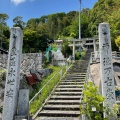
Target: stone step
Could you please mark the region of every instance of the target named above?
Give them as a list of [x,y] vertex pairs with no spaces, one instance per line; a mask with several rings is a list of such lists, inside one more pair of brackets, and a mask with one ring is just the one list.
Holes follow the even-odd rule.
[[34,120],[81,120],[80,117],[64,117],[66,116],[62,117],[49,117],[44,116],[40,117]]
[[87,67],[86,66],[88,65],[83,65],[85,66],[82,65],[80,66],[76,66],[70,69],[72,71],[73,70],[77,70],[75,71],[82,69],[86,69]]
[[73,85],[75,84],[71,85],[66,84],[68,85],[64,84],[62,85],[58,85],[59,88],[81,88],[85,85]]
[[77,91],[72,92],[68,91],[70,92],[65,92],[59,91],[61,92],[54,92],[53,95],[72,95],[70,96],[75,95],[81,95],[83,93],[81,92],[75,92]]
[[79,110],[80,108],[79,109],[80,105],[60,105],[48,104],[49,105],[45,105],[43,109],[46,110]]
[[[82,75],[86,75],[85,71],[84,73],[75,73],[73,74],[79,75],[84,74]],[[69,74],[69,73],[70,72],[66,73]],[[72,70],[72,69],[71,68],[71,70]]]
[[56,99],[69,100],[75,100],[73,99],[78,100],[81,98],[81,95],[73,95],[75,96],[71,95],[73,96],[67,95],[53,95],[49,98],[52,99]]
[[83,85],[84,83],[84,81],[77,81],[79,82],[75,81],[62,81],[58,84],[61,85]]
[[49,116],[54,117],[52,116],[61,117],[65,117],[63,116],[70,117],[78,117],[80,115],[80,111],[79,110],[77,111],[71,111],[67,110],[69,111],[65,110],[64,111],[62,110],[45,110],[41,111],[38,115],[39,116]]
[[[67,71],[70,72],[68,71],[72,72],[76,71],[77,74],[78,72],[81,73],[81,71],[87,70],[86,66],[85,68],[73,68]],[[85,73],[85,72],[84,71],[84,73]]]
[[[69,74],[69,73],[65,76],[79,76],[77,77],[82,76],[80,77],[85,76],[87,75],[82,73],[80,74],[75,73],[77,74],[73,73],[75,74]],[[78,71],[78,73],[79,73],[79,72]]]
[[78,77],[83,78],[81,77],[86,77],[86,75],[68,75],[65,77]]
[[83,93],[82,92],[86,77],[87,65],[86,61],[78,61],[74,63],[74,65],[69,71],[65,77],[65,79],[61,81],[60,82],[59,84],[52,94],[49,99],[46,103],[41,112],[40,112],[37,120],[81,120],[79,116],[80,116],[80,112],[79,108],[80,104],[80,100],[82,96]]
[[79,77],[75,76],[67,76],[66,79],[85,79],[87,77],[85,76],[81,76],[83,77],[77,76]]
[[80,70],[82,71],[78,70],[80,71],[67,71],[71,74],[83,72],[87,72],[87,70]]
[[55,91],[82,91],[84,89],[82,88],[56,88]]
[[48,100],[46,104],[80,104],[80,100]]
[[68,74],[70,72],[74,72],[72,73],[73,75],[75,70],[76,73],[85,73],[85,70],[87,69],[76,68],[74,69],[72,69],[68,70]]
[[68,71],[67,75],[72,75],[81,76],[85,76],[87,74],[85,73],[79,73],[69,74],[69,73]]
[[65,79],[61,81],[62,83],[62,81],[64,82],[67,81],[65,82],[69,81],[73,82],[71,81],[76,82],[80,82],[85,81],[85,77],[84,79]]
[[77,69],[68,70],[68,72],[72,73],[70,74],[78,73],[82,73],[86,72],[87,69],[80,69],[82,68],[79,69],[75,68]]
[[67,75],[86,75],[86,73],[77,73],[71,74],[67,73]]
[[71,78],[73,77],[67,78],[67,77],[62,81],[85,81],[86,80],[86,76],[85,78]]

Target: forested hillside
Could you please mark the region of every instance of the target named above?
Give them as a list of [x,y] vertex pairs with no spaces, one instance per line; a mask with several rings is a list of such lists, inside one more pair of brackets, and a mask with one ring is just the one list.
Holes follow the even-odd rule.
[[[25,23],[22,19],[22,16],[15,16],[17,17],[13,19],[14,26],[18,26],[22,28],[24,33],[24,37],[23,52],[38,52],[39,50],[44,51],[45,51],[47,44],[53,41],[49,41],[52,40],[60,38],[65,39],[69,37],[78,38],[79,34],[79,12],[77,11],[71,11],[68,13],[64,13],[64,12],[53,14],[42,16],[39,18],[32,18]],[[91,10],[87,8],[86,9],[82,9],[81,14],[81,33],[82,38],[94,37],[94,36],[98,35],[98,27],[99,23],[103,22],[107,22],[109,23],[111,28],[111,32],[112,44],[113,50],[116,50],[115,39],[117,43],[118,48],[120,44],[120,40],[116,40],[120,35],[120,1],[118,0],[98,0],[98,1]],[[0,39],[2,44],[1,46],[6,49],[8,48],[9,34],[10,34],[9,29],[9,28],[6,23],[6,20],[9,19],[9,16],[3,13],[4,14],[0,14]]]
[[90,11],[89,22],[89,26],[90,34],[93,36],[95,34],[95,30],[97,26],[98,28],[99,23],[104,22],[106,22],[110,24],[111,31],[112,43],[113,50],[116,50],[115,41],[115,40],[119,35],[120,37],[120,1],[118,0],[98,0],[98,1],[94,6],[92,10]]

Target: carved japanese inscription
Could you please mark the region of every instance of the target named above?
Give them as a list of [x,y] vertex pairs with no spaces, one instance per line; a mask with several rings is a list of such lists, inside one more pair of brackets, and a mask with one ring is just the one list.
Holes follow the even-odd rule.
[[113,70],[112,57],[111,44],[110,33],[110,29],[109,24],[105,23],[101,23],[99,26],[99,38],[100,54],[100,61],[101,73],[102,89],[102,93],[103,95],[106,99],[104,103],[104,106],[109,106],[107,107],[112,108],[114,103],[115,103],[115,96],[114,83]]
[[21,61],[22,47],[22,42],[23,37],[22,32],[20,28],[16,27],[17,28],[12,28],[11,31],[10,41],[9,50],[8,62],[6,78],[5,92],[4,97],[3,115],[2,118],[4,120],[13,120],[14,118],[15,113],[16,115],[17,110],[17,106],[18,92],[19,88],[20,74],[20,65]]

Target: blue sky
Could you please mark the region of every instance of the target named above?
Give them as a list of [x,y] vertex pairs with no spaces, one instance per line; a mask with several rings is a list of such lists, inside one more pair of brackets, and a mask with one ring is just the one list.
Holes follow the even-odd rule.
[[[11,28],[13,24],[13,19],[17,16],[21,16],[23,17],[23,21],[26,22],[31,18],[40,18],[41,16],[55,13],[60,12],[64,12],[68,13],[70,11],[75,10],[79,10],[79,0],[0,0],[0,13],[4,13],[8,14],[9,18],[7,21],[8,24]],[[93,6],[98,0],[82,0],[82,8],[92,8]]]

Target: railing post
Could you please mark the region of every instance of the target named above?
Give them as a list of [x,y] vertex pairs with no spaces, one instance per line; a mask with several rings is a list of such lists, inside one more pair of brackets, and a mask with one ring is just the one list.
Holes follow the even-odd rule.
[[66,60],[66,72],[68,69],[68,62]]
[[92,53],[91,51],[90,63],[94,62],[93,61]]
[[60,71],[60,81],[62,78],[62,68]]
[[40,97],[40,106],[41,108],[42,100],[42,91],[39,93]]

